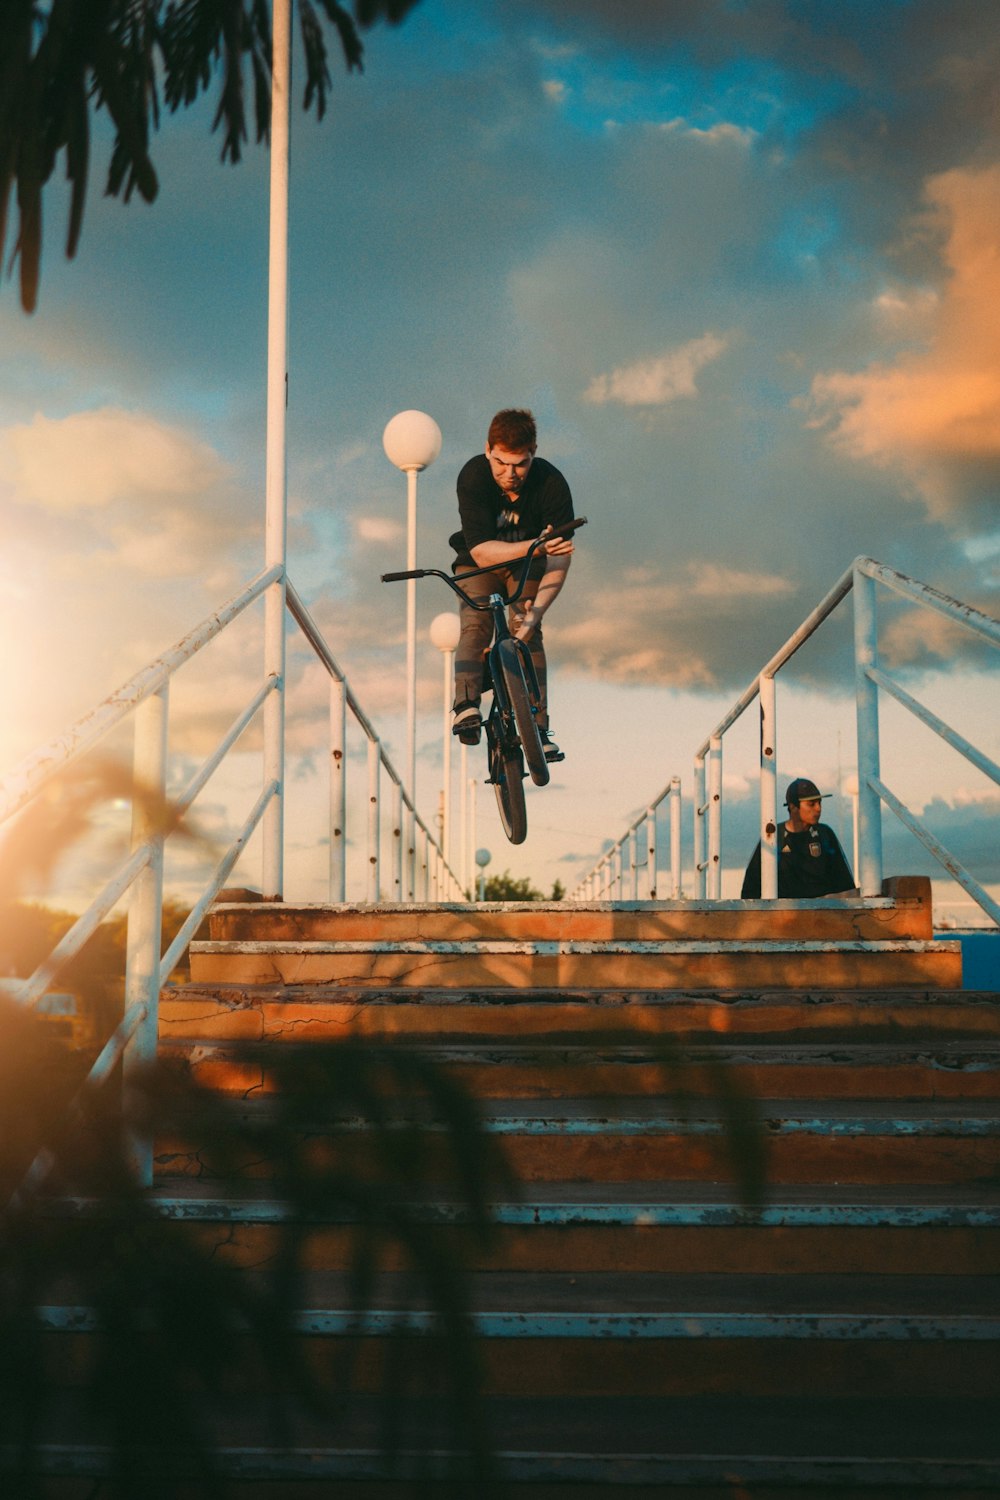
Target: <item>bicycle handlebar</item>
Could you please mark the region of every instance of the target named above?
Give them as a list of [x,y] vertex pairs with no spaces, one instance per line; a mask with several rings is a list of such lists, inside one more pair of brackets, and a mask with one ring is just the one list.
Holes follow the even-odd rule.
[[391,572],[381,575],[381,582],[393,582],[421,578],[436,570],[417,569],[410,571]]
[[[524,556],[518,587],[508,600],[511,604],[519,598],[526,582],[532,558],[537,548],[555,537],[564,537],[588,523],[588,517],[579,517],[549,530],[533,541]],[[381,582],[395,582],[432,576],[442,578],[451,589],[475,609],[485,611],[490,607],[488,603],[473,601],[451,576],[438,569],[417,569],[381,574]],[[495,571],[498,565],[494,564],[462,572],[461,577],[469,578]]]

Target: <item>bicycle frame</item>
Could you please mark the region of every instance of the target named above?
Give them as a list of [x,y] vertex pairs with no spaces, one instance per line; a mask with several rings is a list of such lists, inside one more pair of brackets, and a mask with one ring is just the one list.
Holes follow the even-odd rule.
[[[506,610],[523,596],[536,550],[554,537],[564,536],[586,523],[585,516],[546,532],[531,544],[524,557],[516,589],[509,595],[494,591],[484,600],[473,599],[455,577],[438,569],[419,569],[382,575],[383,583],[431,576],[441,578],[464,603],[478,612],[491,613],[493,620],[493,637],[484,662],[483,693],[492,691],[492,702],[485,723],[489,769],[488,781],[495,786],[504,831],[511,842],[522,843],[527,831],[522,782],[526,758],[531,779],[538,785],[546,785],[550,776],[536,719],[540,704],[540,687],[528,645],[510,634]],[[497,564],[462,571],[462,580],[496,571]]]

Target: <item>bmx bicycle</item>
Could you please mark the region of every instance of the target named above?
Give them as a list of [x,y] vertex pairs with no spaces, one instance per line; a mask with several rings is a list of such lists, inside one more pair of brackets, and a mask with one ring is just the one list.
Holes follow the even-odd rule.
[[[526,768],[534,784],[544,787],[551,777],[537,718],[540,707],[539,684],[527,644],[510,634],[506,610],[522,596],[535,551],[549,539],[566,536],[588,522],[584,516],[547,531],[533,542],[524,557],[516,589],[510,596],[495,591],[485,600],[473,599],[453,576],[439,569],[417,569],[380,575],[384,583],[431,577],[441,578],[461,600],[476,610],[493,615],[493,640],[484,657],[483,694],[492,693],[492,701],[485,723],[489,774],[487,780],[493,784],[503,829],[510,843],[521,844],[527,835],[527,817],[523,782]],[[496,571],[495,565],[463,571],[462,579]]]

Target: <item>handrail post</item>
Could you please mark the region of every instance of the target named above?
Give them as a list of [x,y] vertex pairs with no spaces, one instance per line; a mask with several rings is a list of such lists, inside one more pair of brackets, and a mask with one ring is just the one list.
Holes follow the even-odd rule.
[[393,874],[392,899],[397,902],[404,900],[403,881],[403,845],[404,811],[403,793],[401,783],[393,781],[393,793],[392,830],[393,838],[392,864]]
[[138,1134],[132,1127],[135,1080],[155,1061],[157,1045],[165,829],[164,824],[167,750],[168,688],[166,684],[137,707],[134,735],[132,833],[132,850],[151,844],[151,859],[135,881],[128,914],[125,981],[125,1017],[129,1017],[140,1006],[146,1011],[123,1053],[123,1112],[128,1157],[141,1185],[151,1187],[153,1175],[153,1142],[148,1133]]
[[761,899],[775,899],[778,894],[777,830],[776,727],[776,686],[774,674],[761,674],[759,686],[760,724],[760,775],[759,800],[761,867]]
[[697,899],[706,899],[707,890],[706,843],[706,803],[707,799],[706,780],[706,767],[704,755],[700,754],[694,760],[693,849],[695,889]]
[[631,893],[633,901],[638,901],[640,881],[639,868],[639,845],[640,841],[639,826],[635,826],[632,831],[630,842],[631,880]]
[[722,778],[722,735],[713,735],[710,742],[708,768],[709,778],[708,797],[709,801],[708,816],[708,870],[709,880],[708,899],[719,900],[721,896],[721,818]]
[[647,808],[646,817],[647,839],[647,881],[648,899],[656,900],[658,879],[657,856],[657,825],[656,821],[657,811],[655,804]]
[[877,896],[881,894],[883,869],[882,848],[881,801],[871,782],[880,780],[878,688],[868,675],[868,669],[877,667],[878,656],[875,581],[855,566],[854,575],[854,615],[859,837],[860,862],[859,883],[862,896]]
[[460,741],[459,769],[460,781],[460,819],[458,876],[464,900],[469,886],[468,871],[469,818],[468,755],[468,746]]
[[[426,829],[421,827],[419,831],[421,852],[419,865],[420,877],[421,899],[425,902],[430,901],[430,860],[431,848],[429,836]],[[416,828],[414,812],[414,826]]]
[[369,807],[368,812],[368,865],[367,900],[371,903],[377,903],[379,899],[380,875],[380,778],[381,753],[379,740],[368,739],[368,752]]
[[332,677],[330,688],[330,829],[329,890],[331,903],[343,903],[346,897],[346,687],[343,679]]
[[680,777],[672,777],[669,797],[670,807],[670,846],[671,892],[672,899],[680,899],[682,894],[681,845],[681,786]]
[[264,899],[281,899],[283,892],[285,692],[285,652],[287,493],[286,433],[287,390],[288,256],[288,210],[290,143],[290,110],[289,105],[291,0],[274,0],[272,30],[268,335],[267,382],[265,549],[266,566],[280,564],[283,573],[265,592],[264,677],[275,680],[276,690],[270,694],[264,708],[264,786],[276,781],[278,790],[265,811],[263,826],[262,882]]

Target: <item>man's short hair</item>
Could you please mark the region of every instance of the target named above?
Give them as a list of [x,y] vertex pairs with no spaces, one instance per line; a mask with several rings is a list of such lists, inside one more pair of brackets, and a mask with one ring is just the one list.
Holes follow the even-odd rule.
[[487,444],[490,449],[500,445],[512,454],[521,451],[534,452],[537,446],[537,431],[534,417],[531,411],[526,409],[503,409],[495,414],[489,427]]

